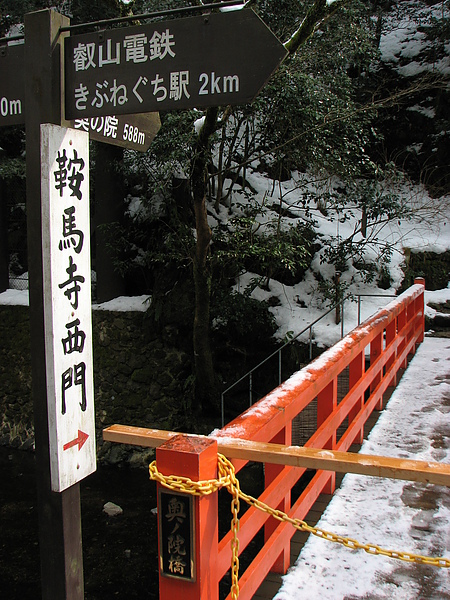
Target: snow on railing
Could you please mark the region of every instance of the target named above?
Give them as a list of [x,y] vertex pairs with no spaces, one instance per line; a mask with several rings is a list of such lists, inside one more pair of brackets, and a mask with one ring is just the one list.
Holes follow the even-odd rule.
[[[389,387],[395,386],[402,370],[424,336],[424,280],[418,279],[412,287],[353,330],[336,344],[225,426],[206,437],[122,426],[113,426],[104,431],[104,439],[115,442],[156,447],[156,465],[161,475],[181,482],[180,477],[205,487],[218,482],[218,447],[261,442],[268,446],[264,456],[264,488],[256,502],[282,510],[290,519],[303,520],[320,495],[334,493],[336,472],[320,469],[308,471],[306,467],[271,463],[271,443],[291,447],[293,422],[313,413],[315,425],[303,445],[305,449],[320,449],[322,456],[333,451],[348,451],[352,444],[362,442],[365,424],[372,412],[383,408],[383,396]],[[238,586],[240,600],[251,600],[269,571],[285,573],[290,565],[290,540],[296,530],[286,521],[281,522],[252,504],[239,519],[238,535],[239,545],[235,544],[236,524],[219,540],[218,488],[207,490],[206,495],[194,498],[165,488],[163,483],[158,483],[159,544],[160,566],[159,572],[160,600],[170,600],[181,595],[186,600],[219,600],[219,584],[230,569],[232,555],[236,567],[236,545],[240,555],[251,545],[253,556],[226,599],[234,597]],[[233,461],[236,473],[241,472],[252,455],[239,453]],[[338,379],[345,374],[347,382],[345,391],[338,395]],[[264,544],[256,535],[264,530]],[[238,576],[233,568],[232,581]]]

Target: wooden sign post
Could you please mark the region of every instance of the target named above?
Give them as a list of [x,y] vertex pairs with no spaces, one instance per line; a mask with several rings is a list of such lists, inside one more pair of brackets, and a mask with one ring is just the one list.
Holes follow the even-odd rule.
[[[92,370],[88,180],[88,133],[101,136],[105,142],[138,149],[147,148],[160,126],[158,115],[149,119],[128,116],[155,111],[251,102],[286,55],[286,50],[252,10],[210,15],[70,37],[60,32],[68,30],[69,20],[52,10],[42,10],[25,15],[25,46],[0,48],[0,126],[26,122],[26,170],[32,382],[34,412],[42,592],[42,600],[84,600],[79,481],[95,469],[95,424],[93,400]],[[188,598],[216,599],[217,591],[210,556],[217,556],[217,496],[189,501],[179,495],[159,493],[159,502],[166,519],[161,522],[160,553],[161,558],[160,587]],[[167,473],[175,473],[181,461],[190,464],[192,479],[215,477],[217,468],[217,443],[209,440],[188,445],[183,439],[175,449],[172,442],[159,450],[158,459]],[[60,128],[65,118],[76,120],[75,127],[86,132]],[[63,42],[65,50],[65,95],[62,91]],[[199,555],[200,544],[205,554]]]
[[[143,114],[117,116],[112,113],[106,116],[94,117],[89,119],[81,118],[67,122],[61,114],[61,124],[88,132],[91,139],[113,145],[144,152],[148,150],[161,125],[159,113],[152,112]],[[16,42],[0,46],[0,126],[17,125],[24,124],[26,119],[25,78],[25,44]]]
[[39,523],[39,544],[41,559],[42,600],[84,600],[84,594],[81,527],[80,491],[78,482],[59,493],[52,490],[51,461],[48,402],[48,383],[45,355],[41,192],[40,127],[42,123],[61,124],[60,72],[61,50],[60,27],[68,25],[68,19],[49,9],[25,15],[25,64],[26,136],[27,150],[26,154],[27,220],[28,237],[32,386],[34,414]]
[[25,119],[24,108],[25,86],[24,63],[24,44],[12,44],[0,47],[0,126],[10,125],[23,124]]
[[89,133],[43,123],[41,127],[41,169],[44,319],[51,476],[52,490],[60,492],[77,483],[96,470],[94,391],[93,385],[92,323],[89,182]]
[[286,49],[258,16],[251,10],[240,10],[114,29],[71,36],[65,40],[65,101],[66,117],[71,119],[112,114],[120,115],[165,110],[174,110],[233,104],[238,105],[252,101],[287,54]]
[[147,151],[160,128],[161,124],[159,113],[154,112],[144,114],[96,117],[81,119],[77,119],[64,123],[68,126],[79,130],[88,132],[90,139],[112,145],[143,152]]

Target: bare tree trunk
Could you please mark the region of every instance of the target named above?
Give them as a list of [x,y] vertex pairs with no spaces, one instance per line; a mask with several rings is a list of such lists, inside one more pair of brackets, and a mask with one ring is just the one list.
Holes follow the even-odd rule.
[[[197,235],[195,253],[193,258],[194,266],[195,306],[193,343],[195,359],[195,396],[197,405],[205,413],[215,413],[218,407],[218,387],[213,365],[209,334],[211,274],[208,262],[210,249],[211,231],[208,224],[206,206],[207,184],[207,166],[209,158],[209,146],[212,135],[221,125],[218,121],[218,107],[207,108],[205,121],[200,131],[194,149],[191,177],[191,190],[194,208]],[[305,18],[297,30],[285,45],[286,50],[292,55],[313,34],[318,24],[331,16],[341,6],[350,0],[335,0],[331,5],[325,0],[315,0]],[[254,5],[254,0],[248,0],[246,6]]]
[[207,187],[207,169],[209,146],[209,140],[217,125],[218,108],[211,108],[207,110],[205,122],[199,134],[196,146],[194,150],[194,159],[191,180],[191,187],[197,234],[195,252],[193,259],[193,269],[195,292],[195,307],[193,336],[195,375],[195,397],[197,405],[206,414],[215,414],[218,409],[218,388],[217,379],[214,371],[210,341],[210,304],[211,274],[209,266],[209,257],[211,237],[211,231],[207,219],[206,197]]
[[220,204],[222,200],[223,186],[224,175],[223,168],[223,161],[224,147],[226,139],[226,125],[222,126],[221,140],[219,148],[218,166],[217,181],[217,191],[215,203],[215,209],[217,213],[220,211]]

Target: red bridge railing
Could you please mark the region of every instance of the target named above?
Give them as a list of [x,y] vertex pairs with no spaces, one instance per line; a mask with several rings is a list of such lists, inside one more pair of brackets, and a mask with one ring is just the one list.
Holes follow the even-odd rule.
[[[406,367],[408,355],[413,354],[424,335],[424,280],[420,279],[404,293],[352,331],[347,336],[215,434],[216,438],[229,437],[291,445],[293,419],[302,413],[317,398],[317,429],[304,445],[317,448],[347,451],[353,443],[362,443],[364,425],[371,413],[382,408],[383,395],[389,386],[396,386],[399,370]],[[242,600],[251,598],[269,571],[285,573],[290,565],[290,540],[295,531],[289,524],[277,522],[252,506],[241,519],[239,535],[241,552],[264,524],[266,539],[262,548],[240,579],[240,596]],[[291,490],[306,469],[265,464],[265,490],[259,498],[270,506],[280,508],[293,518],[304,519],[321,493],[333,493],[335,486],[335,473],[318,471],[294,504],[290,506]],[[218,544],[217,576],[219,581],[229,568],[231,531]],[[338,378],[348,367],[349,391],[338,403]],[[235,465],[237,471],[244,466],[242,462]]]
[[[222,445],[231,438],[292,445],[292,422],[315,404],[316,428],[304,445],[313,448],[347,451],[353,443],[362,443],[364,426],[371,413],[382,408],[383,395],[389,387],[396,385],[400,370],[406,367],[408,356],[414,353],[424,334],[424,280],[418,279],[412,287],[355,329],[339,342],[209,438],[193,438],[187,435],[171,438],[156,450],[158,470],[165,475],[189,476],[194,481],[217,477],[217,441]],[[185,600],[217,600],[219,583],[230,569],[232,531],[218,539],[217,493],[195,500],[193,570],[191,581],[166,576],[160,571],[160,600],[170,600],[178,595]],[[264,543],[239,580],[239,596],[241,600],[251,599],[269,571],[285,573],[290,565],[290,540],[295,531],[290,524],[277,521],[271,516],[251,506],[240,519],[239,536],[239,552],[243,552],[260,530],[264,529]],[[317,470],[296,500],[291,491],[307,469],[265,463],[264,473],[265,485],[259,499],[270,506],[281,509],[294,519],[304,519],[321,493],[333,493],[335,486],[335,472]],[[348,392],[338,399],[338,377],[348,371]],[[247,463],[243,460],[233,460],[237,473]],[[165,549],[160,546],[160,558]]]

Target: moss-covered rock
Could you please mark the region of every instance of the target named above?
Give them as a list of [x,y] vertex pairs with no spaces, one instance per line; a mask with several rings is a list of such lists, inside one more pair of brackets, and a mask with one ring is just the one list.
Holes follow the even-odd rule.
[[450,251],[440,253],[430,252],[413,252],[406,248],[405,253],[405,278],[402,287],[402,291],[412,285],[415,277],[425,277],[426,289],[431,290],[445,289],[450,279]]

